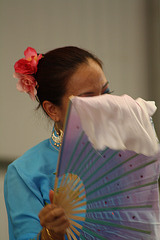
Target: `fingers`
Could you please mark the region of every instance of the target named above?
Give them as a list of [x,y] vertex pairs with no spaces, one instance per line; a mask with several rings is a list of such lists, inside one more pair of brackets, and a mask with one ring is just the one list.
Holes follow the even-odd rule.
[[43,227],[45,223],[50,223],[48,222],[55,221],[57,218],[61,218],[60,217],[65,215],[65,213],[63,209],[53,204],[48,204],[50,205],[45,206],[41,211],[39,214],[40,222],[41,220],[41,224]]
[[55,227],[55,225],[53,228],[49,227],[51,228],[48,227],[48,229],[52,229],[51,230],[54,229],[52,230],[57,234],[65,234],[66,233],[66,229],[68,228],[70,224],[68,220],[67,222],[63,224],[59,224],[61,225]]
[[49,211],[49,212],[46,213],[44,217],[46,218],[44,218],[45,222],[49,222],[54,221],[57,219],[63,217],[61,216],[65,216],[64,210],[63,209],[58,207],[53,207],[55,208],[51,208]]
[[53,203],[54,191],[52,190],[50,190],[49,195],[50,202]]
[[39,216],[40,222],[42,226],[52,230],[56,233],[61,233],[61,234],[65,233],[66,229],[68,228],[70,224],[69,221],[66,216],[64,210],[60,207],[57,206],[53,204],[49,204],[46,206],[40,211]]
[[51,222],[47,224],[47,228],[54,231],[56,233],[64,234],[65,233],[67,228],[68,228],[70,224],[68,219],[64,216],[61,217],[57,219],[53,222]]
[[56,227],[66,223],[69,222],[65,215],[62,215],[62,216],[55,219],[54,218],[54,222],[52,221],[48,222],[47,224],[48,228]]

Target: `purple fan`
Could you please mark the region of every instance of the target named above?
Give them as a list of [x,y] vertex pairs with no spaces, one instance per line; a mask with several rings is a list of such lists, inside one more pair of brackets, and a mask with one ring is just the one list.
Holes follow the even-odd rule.
[[98,151],[93,148],[86,135],[82,129],[79,117],[71,102],[70,101],[66,122],[63,142],[59,157],[55,187],[56,197],[55,202],[64,208],[70,220],[71,226],[67,231],[67,236],[69,240],[74,239],[104,239],[119,240],[123,239],[130,240],[156,240],[160,239],[160,220],[159,197],[158,184],[159,170],[159,163],[160,155],[149,157],[130,151],[117,151],[107,148],[102,151]]

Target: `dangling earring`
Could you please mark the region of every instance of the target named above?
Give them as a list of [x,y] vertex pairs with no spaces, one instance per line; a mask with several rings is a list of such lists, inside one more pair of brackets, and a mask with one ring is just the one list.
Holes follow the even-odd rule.
[[52,139],[54,142],[54,146],[59,147],[60,147],[62,142],[63,136],[64,135],[62,130],[58,128],[57,124],[58,126],[57,121],[54,126],[54,129],[52,135]]

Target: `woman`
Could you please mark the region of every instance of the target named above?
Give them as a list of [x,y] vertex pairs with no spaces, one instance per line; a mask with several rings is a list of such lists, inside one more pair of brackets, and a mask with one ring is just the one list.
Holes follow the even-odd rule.
[[82,49],[75,47],[64,47],[49,52],[43,55],[39,54],[32,48],[27,48],[24,53],[26,57],[16,62],[15,67],[15,77],[19,79],[17,86],[18,90],[28,93],[32,99],[37,99],[40,105],[48,116],[55,122],[51,138],[44,141],[29,150],[22,156],[10,165],[6,174],[4,187],[6,206],[8,214],[10,240],[18,240],[39,239],[43,240],[54,239],[64,239],[65,231],[69,226],[69,222],[63,209],[53,204],[52,201],[54,193],[52,189],[54,185],[56,167],[59,149],[63,135],[62,131],[69,98],[72,95],[80,96],[84,97],[89,96],[96,96],[109,92],[108,83],[105,77],[102,67],[102,62],[94,55]]

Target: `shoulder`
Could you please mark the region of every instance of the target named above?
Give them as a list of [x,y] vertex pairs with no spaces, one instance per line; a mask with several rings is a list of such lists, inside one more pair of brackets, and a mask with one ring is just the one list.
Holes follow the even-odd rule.
[[41,229],[41,224],[40,226],[38,215],[40,211],[44,206],[45,203],[49,203],[49,191],[54,187],[54,183],[55,175],[53,174],[56,170],[58,154],[58,151],[54,150],[51,146],[49,138],[30,149],[26,152],[19,158],[9,165],[5,178],[4,183],[4,193],[5,201],[7,209],[10,226],[9,231],[10,229],[11,235],[13,229],[16,239],[24,239],[21,235],[29,236],[27,239],[34,238],[30,236],[32,236],[37,232],[38,233]]
[[12,171],[13,169],[22,174],[30,175],[45,174],[49,174],[55,170],[57,165],[58,153],[59,152],[55,150],[51,147],[49,139],[46,139],[30,149],[26,152],[24,154],[9,165],[7,172]]

